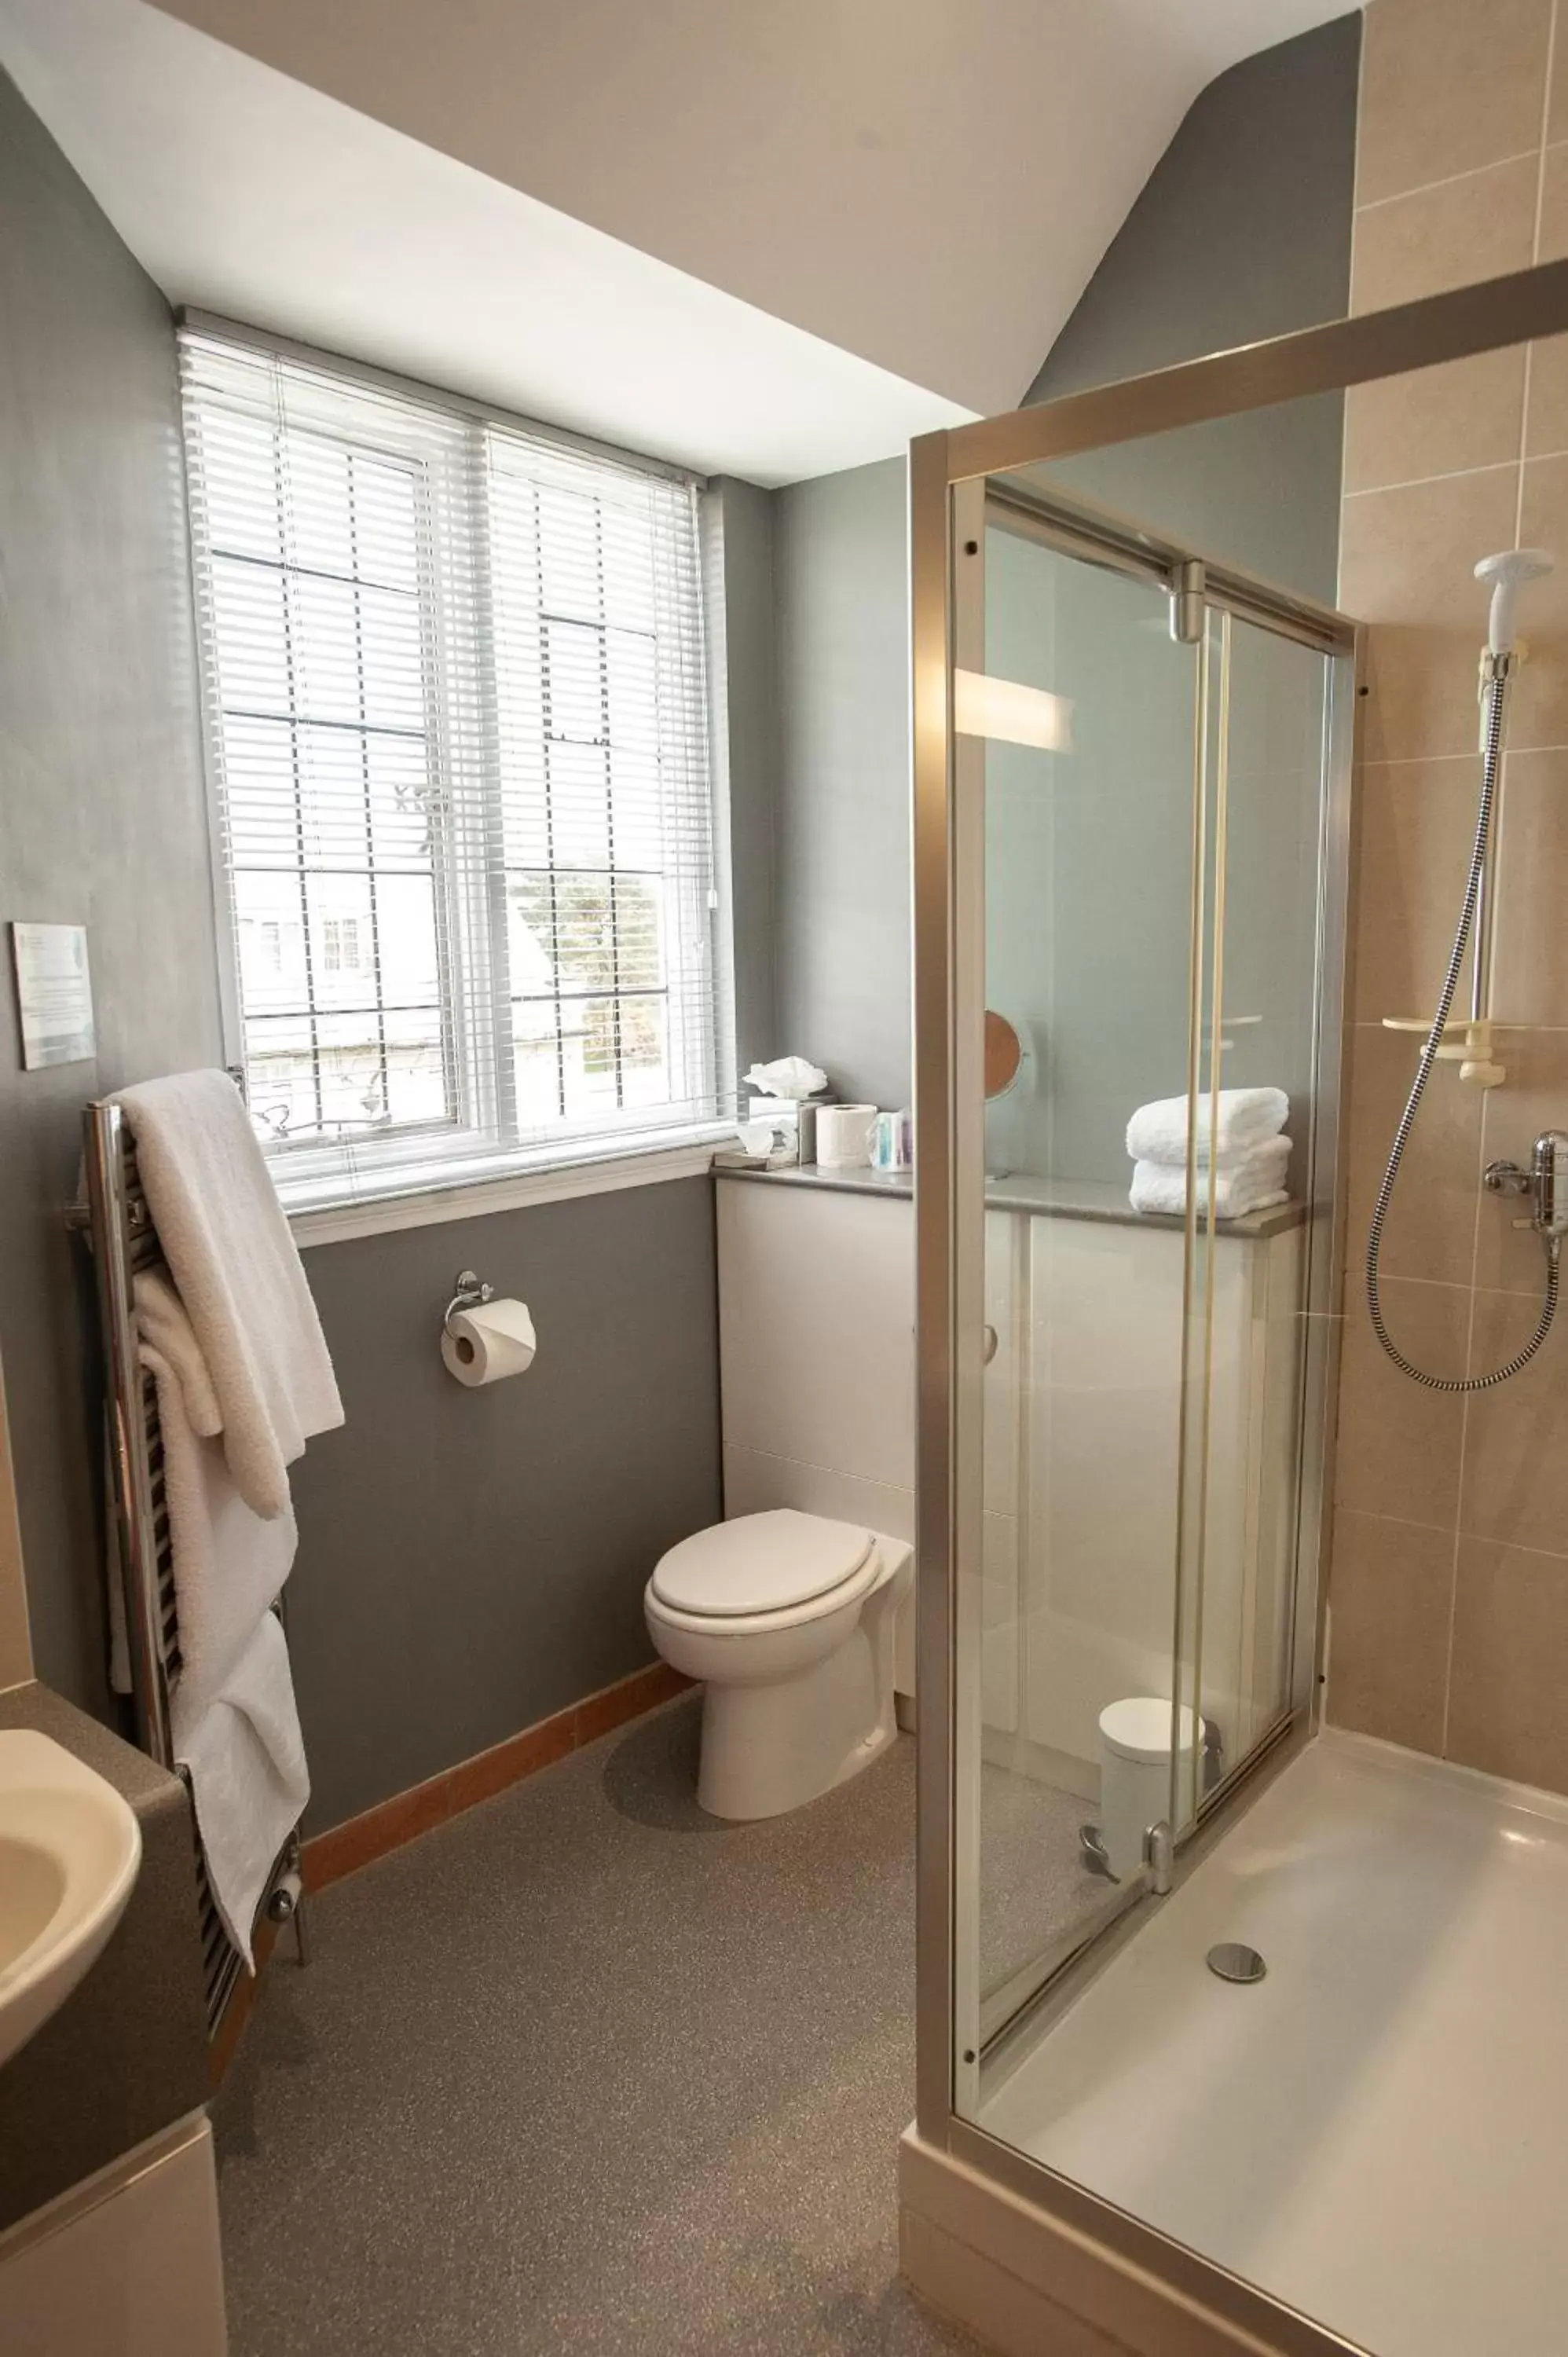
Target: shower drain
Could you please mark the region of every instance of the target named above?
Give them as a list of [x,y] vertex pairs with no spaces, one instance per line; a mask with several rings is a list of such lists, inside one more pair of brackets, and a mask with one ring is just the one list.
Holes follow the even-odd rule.
[[1256,1949],[1240,1943],[1227,1942],[1217,1943],[1208,1950],[1206,1960],[1208,1968],[1220,1978],[1233,1983],[1249,1984],[1261,1981],[1267,1970],[1265,1960]]

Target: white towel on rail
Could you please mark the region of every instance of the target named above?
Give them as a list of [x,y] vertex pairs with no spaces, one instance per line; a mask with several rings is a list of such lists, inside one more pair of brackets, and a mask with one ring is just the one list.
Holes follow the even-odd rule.
[[154,1374],[164,1452],[164,1471],[182,1665],[176,1692],[187,1723],[201,1716],[234,1669],[253,1631],[278,1596],[292,1566],[297,1537],[292,1511],[267,1521],[256,1514],[241,1495],[225,1457],[212,1388],[201,1351],[178,1297],[156,1275],[144,1274],[133,1280],[140,1360]]
[[[1222,1089],[1219,1093],[1213,1153],[1210,1143],[1211,1112],[1208,1095],[1199,1095],[1194,1124],[1197,1162],[1207,1167],[1211,1158],[1221,1168],[1281,1133],[1289,1115],[1289,1099],[1276,1088]],[[1128,1125],[1125,1148],[1133,1160],[1185,1167],[1187,1153],[1188,1098],[1184,1095],[1148,1103],[1135,1111]]]
[[179,1074],[124,1089],[119,1096],[134,1137],[143,1188],[177,1288],[201,1351],[221,1414],[223,1450],[242,1499],[264,1519],[281,1518],[289,1509],[288,1465],[300,1456],[309,1437],[341,1425],[344,1413],[306,1275],[242,1101],[227,1074],[214,1070]]
[[176,1700],[174,1725],[176,1758],[190,1773],[196,1816],[214,1899],[231,1938],[252,1970],[252,1931],[274,1864],[308,1801],[309,1784],[284,1631],[275,1615],[266,1611],[217,1696],[194,1721]]
[[[1268,1140],[1242,1159],[1215,1169],[1199,1168],[1196,1175],[1197,1209],[1200,1219],[1208,1217],[1212,1178],[1214,1215],[1219,1219],[1236,1219],[1288,1200],[1285,1179],[1292,1146],[1288,1137]],[[1187,1207],[1187,1172],[1183,1167],[1141,1159],[1135,1163],[1130,1196],[1133,1210],[1144,1213],[1185,1214]]]

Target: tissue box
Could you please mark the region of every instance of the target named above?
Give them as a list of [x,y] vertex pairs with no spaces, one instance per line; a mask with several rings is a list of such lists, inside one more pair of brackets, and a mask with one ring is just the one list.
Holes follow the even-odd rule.
[[755,1096],[748,1101],[745,1118],[749,1122],[768,1121],[774,1132],[774,1146],[768,1158],[783,1166],[814,1163],[816,1157],[815,1127],[817,1105],[824,1099],[796,1100]]

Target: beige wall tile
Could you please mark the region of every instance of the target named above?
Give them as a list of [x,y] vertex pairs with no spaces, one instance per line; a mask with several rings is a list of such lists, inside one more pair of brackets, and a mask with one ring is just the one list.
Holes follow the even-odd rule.
[[1533,259],[1539,168],[1533,154],[1380,203],[1355,214],[1350,310],[1363,313],[1524,268]]
[[1498,885],[1493,951],[1493,1007],[1497,1019],[1511,1026],[1568,1027],[1568,751],[1512,753],[1506,760],[1497,866]]
[[1449,1534],[1356,1512],[1341,1512],[1336,1515],[1328,1598],[1332,1622],[1326,1716],[1336,1725],[1432,1752],[1441,1749],[1455,1542]]
[[[1481,1168],[1491,1162],[1519,1162],[1521,1170],[1530,1167],[1530,1147],[1543,1129],[1568,1129],[1568,1032],[1525,1032],[1498,1030],[1498,1059],[1509,1074],[1502,1089],[1487,1089],[1481,1134]],[[1548,1262],[1535,1230],[1513,1226],[1515,1219],[1526,1219],[1531,1204],[1511,1195],[1482,1195],[1481,1218],[1476,1221],[1476,1283],[1491,1292],[1513,1292],[1540,1302]]]
[[[1380,1264],[1383,1275],[1450,1286],[1471,1283],[1485,1093],[1461,1082],[1455,1065],[1438,1065],[1428,1083],[1418,1121],[1402,1161],[1384,1235]],[[1413,1082],[1420,1044],[1416,1038],[1359,1023],[1353,1039],[1348,1132],[1348,1223],[1353,1265],[1359,1260],[1399,1119]]]
[[[1504,1385],[1471,1397],[1464,1440],[1461,1523],[1466,1534],[1568,1555],[1568,1322],[1550,1337],[1538,1360]],[[1470,1356],[1471,1373],[1487,1372],[1508,1361],[1528,1340],[1536,1322],[1537,1304],[1516,1293],[1477,1292]],[[1568,1722],[1568,1690],[1564,1687],[1564,1719]]]
[[[1528,1168],[1534,1138],[1547,1128],[1568,1129],[1568,1031],[1524,1031],[1503,1029],[1497,1033],[1497,1055],[1509,1075],[1505,1085],[1486,1093],[1481,1163],[1508,1158]],[[1540,1300],[1546,1266],[1541,1239],[1533,1230],[1517,1230],[1512,1223],[1530,1211],[1528,1200],[1484,1195],[1477,1224],[1476,1281],[1482,1288],[1517,1292]]]
[[1510,461],[1519,455],[1525,378],[1525,348],[1521,346],[1351,389],[1347,396],[1343,487],[1350,493]]
[[[1530,647],[1529,659],[1520,670],[1509,697],[1509,743],[1520,748],[1568,746],[1568,455],[1529,460],[1524,470],[1518,544],[1543,547],[1559,556],[1558,569],[1530,585],[1520,599],[1519,630]],[[1497,547],[1515,545],[1511,532]]]
[[1547,121],[1547,137],[1551,142],[1568,138],[1568,42],[1563,37],[1565,27],[1560,23],[1553,46]]
[[1362,204],[1525,151],[1539,144],[1552,12],[1551,0],[1374,0],[1367,11],[1361,70],[1357,198]]
[[1476,674],[1486,607],[1472,574],[1477,557],[1513,544],[1519,482],[1518,467],[1509,466],[1402,488],[1364,493],[1346,500],[1342,534],[1339,603],[1346,611],[1370,624],[1363,750],[1369,761],[1474,753],[1477,740]]
[[[1399,1372],[1385,1357],[1371,1329],[1359,1277],[1359,1234],[1354,1232],[1355,1247],[1347,1283],[1336,1471],[1336,1501],[1341,1507],[1446,1529],[1454,1527],[1458,1507],[1463,1401],[1424,1390]],[[1394,1278],[1380,1286],[1384,1315],[1395,1342],[1408,1357],[1440,1375],[1464,1372],[1470,1295],[1461,1286],[1412,1283]]]
[[1458,1558],[1446,1752],[1454,1760],[1500,1776],[1561,1792],[1568,1785],[1568,1559],[1474,1540],[1461,1541]]
[[1525,441],[1526,455],[1536,456],[1568,451],[1568,335],[1538,341],[1530,348]]
[[1432,1014],[1446,968],[1467,875],[1477,813],[1479,767],[1473,757],[1455,757],[1437,761],[1367,764],[1361,772],[1355,1006],[1358,1020],[1378,1022],[1386,1015]]
[[1547,148],[1541,164],[1539,205],[1538,243],[1535,258],[1542,262],[1568,256],[1568,145],[1557,145]]

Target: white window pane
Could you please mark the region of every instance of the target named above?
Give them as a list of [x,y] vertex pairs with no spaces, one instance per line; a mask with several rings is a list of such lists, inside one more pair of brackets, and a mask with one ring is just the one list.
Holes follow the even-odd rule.
[[406,593],[368,587],[359,592],[358,613],[364,718],[378,728],[423,729],[425,720],[425,685],[423,668],[421,619],[417,601]]
[[378,867],[430,868],[435,861],[444,799],[439,779],[433,772],[424,739],[368,732],[363,742],[373,857]]
[[660,719],[655,644],[653,640],[614,630],[605,635],[606,710],[610,738],[618,752],[656,759],[660,742]]
[[417,589],[419,566],[416,486],[414,469],[358,452],[352,459],[355,568],[359,577],[413,594]]
[[544,690],[546,727],[551,738],[594,742],[603,738],[605,717],[602,634],[596,629],[548,619],[544,631]]
[[248,1012],[262,1016],[307,1009],[309,1001],[304,910],[298,877],[285,872],[238,873],[233,879],[233,905],[243,1005]]
[[608,866],[611,854],[607,754],[603,747],[557,743],[549,748],[547,808],[542,814],[548,825],[547,856],[557,866]]
[[511,1009],[515,1084],[520,1128],[525,1131],[546,1128],[562,1118],[560,1046],[554,1000],[522,999]]
[[359,723],[363,716],[355,589],[349,582],[295,574],[289,579],[291,648],[295,708],[302,716],[319,722]]
[[349,454],[341,446],[295,434],[285,441],[289,525],[287,560],[294,565],[346,577],[355,571],[349,488]]
[[282,553],[274,429],[270,420],[247,416],[215,407],[203,417],[199,440],[200,479],[208,528],[213,550],[277,562]]
[[656,752],[626,752],[617,744],[610,752],[610,774],[615,839],[615,864],[619,868],[659,871],[664,864],[667,832]]
[[230,856],[234,865],[294,865],[296,856],[297,823],[295,799],[294,732],[287,719],[268,720],[231,714],[222,724],[222,752]]
[[358,730],[300,724],[295,732],[298,772],[298,856],[308,866],[364,867],[369,857],[363,740]]
[[603,511],[602,542],[606,577],[605,620],[619,629],[651,633],[655,625],[654,571],[651,521],[646,511],[632,511],[606,502]]
[[538,554],[541,606],[547,615],[597,622],[602,615],[601,584],[602,566],[598,531],[598,502],[550,486],[539,492],[537,508]]
[[251,712],[286,714],[292,707],[292,690],[282,575],[254,563],[215,558],[212,569],[212,591],[222,706]]

